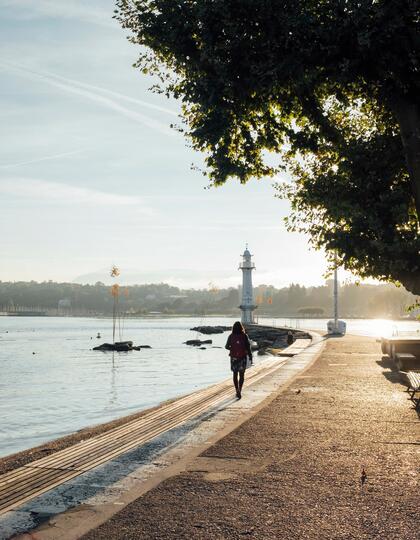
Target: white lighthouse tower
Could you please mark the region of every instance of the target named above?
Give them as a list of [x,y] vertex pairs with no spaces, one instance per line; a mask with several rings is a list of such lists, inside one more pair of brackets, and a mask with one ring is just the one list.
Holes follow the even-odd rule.
[[252,256],[248,249],[248,244],[242,256],[243,260],[239,265],[239,269],[242,270],[243,275],[242,288],[242,298],[241,305],[239,306],[242,312],[241,317],[242,323],[248,324],[254,322],[253,312],[257,307],[254,303],[253,295],[252,276],[252,270],[256,269],[252,260]]

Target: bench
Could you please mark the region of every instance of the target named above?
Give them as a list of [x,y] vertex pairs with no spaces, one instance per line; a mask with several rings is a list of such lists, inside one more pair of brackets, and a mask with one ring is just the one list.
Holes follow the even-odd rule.
[[416,334],[417,335],[411,335],[388,337],[381,337],[381,345],[382,353],[387,355],[395,360],[397,353],[410,353],[415,355],[420,356],[420,335]]
[[395,353],[395,360],[399,370],[404,371],[415,370],[420,369],[420,360],[414,355],[410,353],[406,352]]
[[417,411],[420,407],[420,397],[415,397],[415,394],[420,392],[420,371],[408,371],[407,376],[408,386],[407,390],[410,395],[410,399],[415,403],[415,408]]

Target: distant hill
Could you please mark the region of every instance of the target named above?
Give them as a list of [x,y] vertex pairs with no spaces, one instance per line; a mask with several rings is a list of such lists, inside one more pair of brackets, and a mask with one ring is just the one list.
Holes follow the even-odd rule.
[[[216,281],[225,285],[232,283],[236,283],[241,279],[238,274],[230,276],[230,270],[224,270],[212,271],[209,273],[204,270],[201,272],[195,270],[185,269],[174,269],[168,268],[163,270],[149,271],[142,272],[137,270],[128,270],[124,269],[124,278],[123,280],[125,285],[135,285],[153,283],[170,283],[179,287],[188,282],[190,288],[199,288],[211,281]],[[114,281],[110,276],[109,267],[96,271],[78,276],[71,282],[81,284],[94,284],[98,281],[110,286]]]

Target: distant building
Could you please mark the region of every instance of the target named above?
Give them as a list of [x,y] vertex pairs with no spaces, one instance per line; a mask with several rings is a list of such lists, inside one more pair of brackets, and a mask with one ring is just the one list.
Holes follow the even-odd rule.
[[253,312],[257,307],[254,302],[252,279],[252,271],[256,268],[252,260],[252,256],[248,249],[247,245],[242,257],[242,261],[239,265],[239,269],[242,270],[242,298],[240,308],[242,313],[241,318],[242,323],[248,324],[254,322],[254,317]]
[[71,300],[68,298],[63,298],[65,299],[60,299],[58,302],[58,314],[61,315],[68,315],[71,311]]

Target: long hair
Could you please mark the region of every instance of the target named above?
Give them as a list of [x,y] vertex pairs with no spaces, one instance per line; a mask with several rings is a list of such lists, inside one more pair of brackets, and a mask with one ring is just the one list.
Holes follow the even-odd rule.
[[243,326],[241,322],[240,321],[236,321],[233,325],[232,330],[232,334],[245,334],[245,331]]

